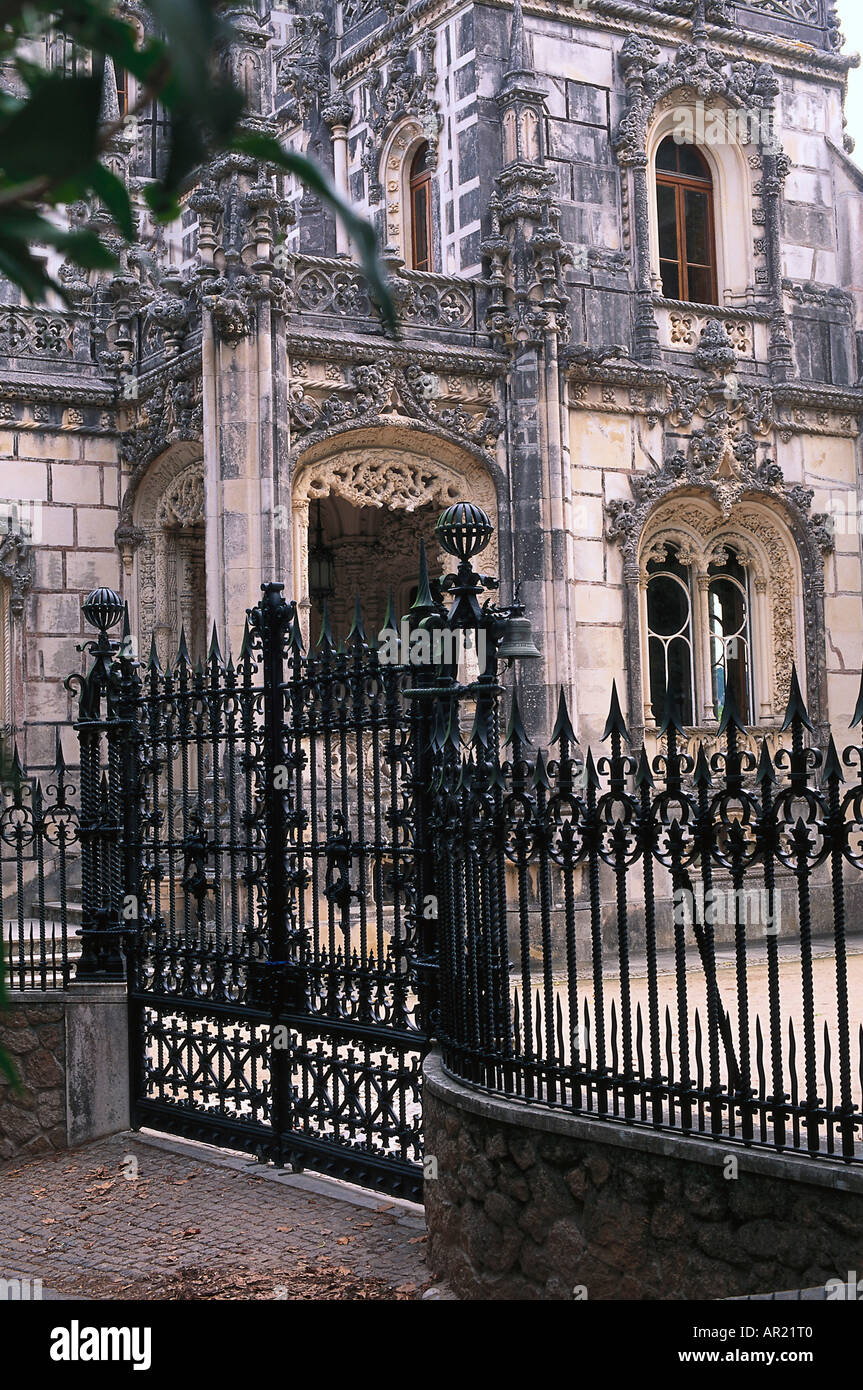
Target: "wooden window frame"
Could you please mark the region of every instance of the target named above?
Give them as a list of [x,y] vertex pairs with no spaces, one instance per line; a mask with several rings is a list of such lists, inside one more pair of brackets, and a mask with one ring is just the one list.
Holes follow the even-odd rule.
[[117,94],[119,114],[121,118],[125,118],[128,114],[129,110],[129,76],[127,70],[118,67],[115,72],[115,78]]
[[[688,303],[707,303],[713,306],[718,306],[718,284],[715,227],[715,184],[712,177],[702,179],[673,173],[655,168],[657,189],[661,186],[670,187],[675,190],[676,231],[678,256],[676,263],[679,277],[680,301]],[[689,284],[689,261],[687,255],[685,205],[685,194],[688,190],[707,194],[709,265],[692,262],[694,268],[709,271],[712,299],[708,301],[695,301],[691,299]],[[663,264],[676,264],[670,258],[662,256],[660,247],[659,262],[661,276]],[[657,198],[657,219],[660,213]]]
[[[431,170],[427,169],[415,176],[411,173],[409,177],[411,267],[416,270],[433,271],[432,204]],[[426,244],[428,249],[427,264],[422,267],[418,266],[417,222],[417,199],[416,195],[421,188],[426,189],[425,207]],[[411,159],[411,171],[416,162],[417,156],[423,147],[421,146],[414,153]]]

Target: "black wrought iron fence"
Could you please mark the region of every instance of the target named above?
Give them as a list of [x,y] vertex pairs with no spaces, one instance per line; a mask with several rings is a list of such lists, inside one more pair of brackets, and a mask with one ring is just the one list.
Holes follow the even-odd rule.
[[[729,690],[712,751],[690,752],[677,701],[670,695],[655,754],[633,749],[614,688],[601,752],[581,751],[562,693],[548,752],[534,747],[499,674],[503,662],[536,656],[522,607],[498,607],[483,593],[497,586],[470,566],[492,533],[485,513],[461,504],[443,515],[437,533],[459,568],[433,587],[422,560],[407,652],[401,631],[379,646],[365,634],[359,609],[349,638],[337,647],[326,626],[315,648],[304,651],[295,606],[268,584],[235,663],[214,645],[195,668],[183,647],[167,669],[130,651],[121,599],[108,589],[87,599],[89,670],[77,678],[79,766],[70,773],[60,753],[50,778],[29,779],[17,759],[0,776],[0,867],[4,954],[13,986],[48,988],[70,979],[129,978],[133,1116],[143,1122],[417,1195],[421,1149],[420,1062],[430,1037],[439,1037],[448,1070],[478,1087],[604,1119],[854,1162],[863,1157],[863,746],[819,746],[794,674],[778,752],[751,743]],[[481,674],[463,682],[464,662],[433,635],[470,629]],[[851,728],[863,725],[863,686]]]
[[68,986],[81,945],[76,934],[80,919],[80,855],[78,789],[76,775],[67,768],[58,735],[54,770],[43,777],[28,777],[15,749],[9,758],[0,759],[0,939],[7,985],[14,989],[56,989]]
[[[863,1090],[863,748],[811,747],[812,729],[795,674],[783,729],[790,744],[772,758],[765,741],[757,758],[743,748],[746,732],[729,691],[719,732],[724,751],[692,758],[681,751],[684,729],[672,698],[660,731],[660,753],[633,750],[614,689],[601,756],[581,755],[562,693],[549,753],[531,747],[514,697],[502,748],[492,729],[500,689],[492,672],[479,685],[473,728],[462,743],[458,726],[463,690],[450,690],[435,745],[437,802],[433,823],[441,898],[441,1037],[445,1064],[455,1075],[489,1089],[582,1113],[753,1145],[860,1161]],[[863,722],[862,691],[852,728]]]

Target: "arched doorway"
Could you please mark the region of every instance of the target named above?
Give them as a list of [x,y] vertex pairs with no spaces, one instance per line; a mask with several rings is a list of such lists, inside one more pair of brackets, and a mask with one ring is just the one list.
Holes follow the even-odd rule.
[[155,635],[157,651],[162,664],[175,660],[182,631],[185,635],[187,648],[193,663],[206,656],[207,647],[203,462],[189,456],[188,446],[172,450],[155,460],[137,488],[133,510],[134,551],[123,556],[133,574],[134,627],[144,657],[148,652],[151,635]]
[[[360,595],[368,636],[380,630],[390,591],[393,595],[397,618],[408,610],[416,583],[420,538],[424,539],[432,578],[454,567],[455,562],[438,547],[433,530],[440,512],[457,501],[470,500],[483,507],[497,524],[497,499],[493,480],[481,463],[466,452],[437,439],[412,438],[409,445],[401,435],[388,440],[384,432],[358,431],[356,437],[342,436],[314,447],[299,463],[293,485],[294,547],[295,567],[293,587],[298,600],[305,637],[315,639],[319,632],[321,602],[309,593],[309,552],[317,543],[319,516],[321,539],[332,559],[333,590],[327,601],[334,637],[346,636],[352,620],[356,594]],[[498,573],[497,532],[482,559],[486,572]],[[420,451],[425,443],[437,456]]]

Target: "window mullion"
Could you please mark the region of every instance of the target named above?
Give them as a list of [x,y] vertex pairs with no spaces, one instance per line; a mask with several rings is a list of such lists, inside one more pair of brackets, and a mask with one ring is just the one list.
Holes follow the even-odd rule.
[[679,273],[681,292],[681,298],[686,302],[690,301],[688,270],[688,255],[686,239],[685,206],[685,197],[683,185],[679,183],[676,188],[678,232],[678,253],[680,266]]
[[713,699],[712,658],[710,631],[709,596],[709,577],[707,571],[699,570],[695,575],[697,592],[694,596],[693,608],[695,632],[694,636],[695,680],[698,724],[702,724],[718,719]]

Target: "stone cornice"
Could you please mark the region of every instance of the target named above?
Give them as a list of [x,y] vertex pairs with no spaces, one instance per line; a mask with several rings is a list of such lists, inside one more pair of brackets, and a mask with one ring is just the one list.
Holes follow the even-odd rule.
[[671,374],[661,368],[643,366],[633,361],[616,359],[600,364],[586,364],[575,361],[567,361],[564,357],[564,376],[573,382],[623,386],[638,389],[656,388],[664,386]]
[[707,319],[726,320],[736,319],[741,321],[769,323],[771,315],[769,309],[715,305],[704,305],[670,299],[660,295],[654,295],[653,302],[656,307],[669,310],[697,314],[699,318]]
[[[581,393],[571,395],[569,401],[570,408],[588,412],[597,410],[628,414],[641,414],[655,418],[666,413],[658,409],[656,399],[649,393],[665,392],[676,384],[686,385],[703,379],[694,371],[642,367],[625,361],[616,360],[600,364],[564,363],[564,378],[574,386],[618,387],[631,392],[643,391],[649,394],[642,404],[619,403],[614,406],[598,403]],[[791,382],[771,386],[756,380],[750,383],[753,389],[770,391],[774,406],[792,410],[807,410],[854,417],[863,415],[863,388],[826,386],[815,383]],[[824,433],[823,429],[809,422],[781,419],[775,419],[775,428],[794,433]]]
[[837,387],[801,382],[788,382],[776,385],[772,388],[775,403],[802,408],[806,407],[848,413],[863,414],[863,387]]
[[[860,58],[858,54],[839,54],[813,47],[802,46],[794,40],[747,30],[707,24],[707,33],[713,45],[731,57],[771,62],[777,71],[845,82],[849,69],[859,66]],[[690,19],[672,14],[651,13],[629,0],[592,0],[589,7],[562,4],[557,0],[526,0],[523,6],[526,15],[624,34],[634,31],[652,37],[659,43],[674,44],[690,41],[692,29]],[[406,11],[392,18],[345,53],[332,67],[338,81],[350,80],[362,74],[395,37],[419,37],[420,29],[413,33],[416,22],[422,20],[425,28],[462,8],[460,0],[416,0]],[[512,10],[511,0],[484,0],[485,7]]]
[[357,335],[341,334],[337,337],[321,332],[289,332],[284,336],[288,353],[304,359],[354,363],[387,358],[396,366],[422,365],[435,369],[492,378],[502,376],[507,368],[507,358],[491,351],[457,345],[451,347],[441,344],[433,346],[423,343],[394,342],[388,339],[373,339]]
[[116,388],[112,386],[88,386],[72,381],[57,383],[35,382],[18,378],[0,382],[0,400],[14,400],[26,402],[49,403],[56,402],[73,405],[88,405],[111,409],[116,404]]
[[140,374],[138,378],[140,395],[145,396],[152,390],[166,381],[182,376],[191,376],[200,375],[202,370],[201,345],[200,341],[181,353]]

